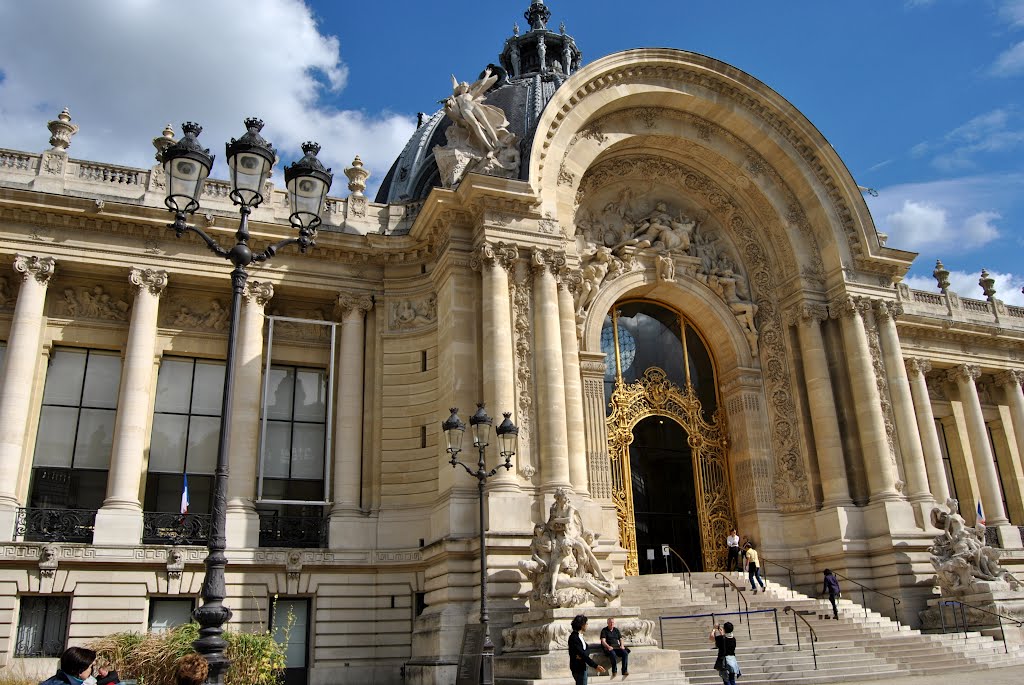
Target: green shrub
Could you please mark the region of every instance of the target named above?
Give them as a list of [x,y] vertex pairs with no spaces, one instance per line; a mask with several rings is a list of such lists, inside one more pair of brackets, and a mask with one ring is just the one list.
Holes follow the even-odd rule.
[[[186,654],[194,652],[192,642],[198,638],[198,624],[191,623],[163,633],[118,633],[94,641],[87,646],[97,651],[98,658],[109,663],[123,679],[137,679],[141,685],[174,685],[174,673],[177,660]],[[232,662],[225,678],[226,685],[277,685],[285,666],[285,656],[282,648],[268,632],[256,633],[225,631],[224,636],[228,643],[227,656]]]

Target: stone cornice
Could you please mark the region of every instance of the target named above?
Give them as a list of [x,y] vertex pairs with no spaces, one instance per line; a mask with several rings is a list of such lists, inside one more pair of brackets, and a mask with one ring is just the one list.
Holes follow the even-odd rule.
[[[44,230],[65,229],[134,237],[146,240],[175,241],[174,235],[167,227],[169,214],[157,208],[110,200],[99,203],[93,198],[44,194],[34,191],[0,187],[0,223],[37,226]],[[317,245],[302,258],[349,264],[386,264],[423,262],[432,256],[431,246],[410,236],[358,235],[323,229],[317,235]],[[189,217],[212,236],[226,242],[233,240],[238,218],[219,213]],[[254,245],[275,242],[291,235],[293,230],[285,223],[250,222]],[[189,232],[179,242],[201,247],[202,240]],[[43,245],[49,241],[44,236],[37,238]],[[204,217],[212,217],[212,223]]]

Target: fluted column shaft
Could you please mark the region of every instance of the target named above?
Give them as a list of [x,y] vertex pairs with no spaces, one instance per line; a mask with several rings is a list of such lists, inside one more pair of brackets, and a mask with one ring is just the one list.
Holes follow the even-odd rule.
[[790,320],[797,328],[812,423],[814,440],[823,494],[823,507],[852,505],[850,494],[833,391],[820,325],[829,316],[825,305],[805,305],[792,312]]
[[936,502],[944,503],[950,494],[942,456],[941,446],[933,412],[925,375],[931,368],[931,363],[924,359],[915,358],[906,360],[906,364],[918,428],[931,494]]
[[[482,368],[484,402],[497,427],[503,419],[502,412],[515,412],[516,400],[513,339],[510,297],[509,274],[518,260],[518,247],[504,243],[484,243],[478,250],[472,263],[482,271],[483,330],[483,350],[484,356]],[[519,484],[514,470],[500,469],[488,484],[490,489],[504,489],[519,490]],[[492,448],[487,455],[491,467],[504,462],[497,450]]]
[[1011,421],[1019,457],[1024,461],[1024,391],[1022,391],[1022,383],[1024,383],[1024,370],[1009,370],[998,375],[996,380],[1004,389],[1010,411]]
[[368,293],[359,295],[344,293],[338,297],[339,307],[343,313],[341,338],[340,361],[337,376],[339,380],[337,396],[336,419],[334,441],[334,505],[331,513],[357,511],[360,507],[362,449],[365,322],[366,312],[372,308],[373,302]]
[[579,347],[576,331],[576,319],[574,301],[572,290],[578,287],[579,274],[567,271],[562,273],[558,287],[558,302],[560,319],[562,352],[564,376],[564,389],[567,423],[567,439],[570,480],[576,494],[589,492],[582,382],[580,370]]
[[[48,257],[19,255],[15,256],[14,269],[23,276],[9,331],[4,369],[0,382],[0,508],[12,510],[18,506],[18,484],[25,447],[24,443],[31,404],[31,396],[40,353],[45,298],[48,284],[55,271],[55,259]],[[4,519],[4,526],[0,531],[0,540],[10,540],[12,531]]]
[[140,492],[145,450],[148,440],[148,432],[154,388],[154,359],[156,352],[157,322],[160,297],[169,280],[165,271],[132,268],[128,279],[137,290],[133,305],[120,382],[107,492],[102,509],[121,509],[141,511]]
[[891,457],[881,404],[862,313],[863,304],[851,298],[843,298],[829,305],[831,315],[840,318],[844,350],[846,354],[861,446],[870,494],[870,502],[900,500],[900,494],[896,487],[897,476]]
[[969,440],[987,525],[994,526],[1009,524],[1003,503],[997,470],[975,382],[981,374],[980,367],[968,364],[961,364],[948,371],[950,380],[957,385],[963,405]]
[[[272,283],[249,280],[243,293],[244,301],[239,324],[239,334],[235,357],[235,390],[228,416],[221,419],[229,422],[229,447],[231,468],[229,472],[227,509],[229,517],[236,514],[256,511],[253,502],[257,483],[262,388],[265,306],[274,295]],[[234,539],[228,540],[233,545],[240,542]]]
[[569,469],[567,424],[564,387],[565,376],[563,363],[557,286],[555,276],[565,263],[565,256],[550,249],[535,249],[532,254],[532,265],[534,277],[534,316],[536,355],[538,374],[537,390],[538,400],[537,406],[542,486],[547,492],[561,486],[571,486]]
[[907,485],[906,494],[910,501],[926,501],[931,499],[928,476],[920,433],[895,320],[902,312],[902,306],[897,302],[877,301],[876,306],[876,321],[878,326],[884,364],[888,380],[889,390]]

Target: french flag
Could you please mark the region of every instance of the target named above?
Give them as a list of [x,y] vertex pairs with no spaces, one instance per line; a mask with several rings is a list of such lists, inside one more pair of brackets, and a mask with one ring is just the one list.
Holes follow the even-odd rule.
[[187,473],[184,474],[183,487],[180,505],[180,514],[183,516],[188,513],[188,508],[190,503]]
[[978,501],[977,506],[976,526],[982,527],[986,526],[986,521],[983,512],[982,505],[980,501]]

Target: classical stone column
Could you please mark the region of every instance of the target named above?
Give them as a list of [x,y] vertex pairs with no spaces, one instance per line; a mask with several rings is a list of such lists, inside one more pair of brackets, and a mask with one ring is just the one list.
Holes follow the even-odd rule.
[[589,493],[582,382],[580,370],[579,345],[577,335],[576,316],[573,293],[580,287],[581,279],[580,273],[563,270],[558,281],[558,297],[564,377],[564,390],[567,424],[567,439],[570,479],[574,491],[578,494]]
[[931,364],[927,359],[912,358],[905,361],[908,373],[910,386],[931,494],[936,502],[944,503],[950,494],[942,457],[941,445],[936,427],[925,376],[931,369]]
[[0,379],[0,541],[12,541],[18,502],[18,487],[23,458],[32,458],[26,452],[24,444],[31,404],[31,396],[40,355],[40,346],[43,329],[43,312],[48,283],[55,272],[55,260],[51,257],[41,257],[16,254],[13,268],[23,276],[9,331],[4,371]]
[[1003,387],[1010,411],[1012,425],[1019,457],[1024,461],[1024,391],[1022,391],[1022,383],[1024,383],[1024,370],[1008,370],[997,374],[996,379],[997,384]]
[[[488,412],[494,418],[494,429],[503,421],[503,412],[516,412],[515,376],[509,278],[518,258],[517,246],[500,242],[496,244],[485,242],[478,249],[472,261],[472,266],[482,271],[483,353],[482,369],[484,401]],[[492,490],[507,490],[518,491],[520,487],[514,470],[500,469],[487,486]],[[497,449],[491,449],[488,455],[492,467],[503,462]]]
[[238,341],[235,356],[235,390],[228,416],[220,419],[229,423],[229,456],[228,497],[226,509],[226,539],[229,548],[251,548],[259,546],[259,520],[254,503],[259,472],[258,463],[262,389],[265,306],[274,295],[272,283],[248,280],[243,293],[244,300],[239,323]]
[[367,293],[341,293],[338,297],[337,304],[342,316],[339,364],[337,371],[338,387],[335,406],[335,418],[333,467],[334,471],[332,519],[342,515],[360,512],[363,413],[363,370],[366,314],[373,306],[373,298]]
[[921,502],[930,500],[931,496],[923,449],[912,397],[895,320],[903,312],[901,303],[890,301],[880,300],[875,302],[875,314],[889,390],[907,485],[905,493],[910,501]]
[[987,525],[992,526],[1004,525],[1009,523],[1004,509],[996,466],[975,382],[982,373],[979,366],[968,364],[962,364],[948,370],[948,379],[957,385],[964,410],[969,440]]
[[155,387],[153,370],[156,350],[159,301],[168,281],[167,271],[132,268],[128,280],[137,289],[133,305],[120,382],[106,499],[97,513],[94,536],[94,544],[136,544],[141,541],[143,522],[140,492]]
[[790,323],[797,327],[801,356],[803,364],[816,453],[823,492],[823,506],[827,507],[852,505],[846,474],[846,470],[832,385],[820,325],[828,316],[827,306],[821,304],[805,304],[792,310],[789,317]]
[[561,332],[556,275],[566,263],[564,255],[551,249],[534,248],[531,261],[534,277],[534,323],[536,350],[535,355],[537,370],[537,412],[542,489],[548,493],[561,486],[571,486],[569,469],[567,423],[564,388],[565,376],[561,339]]
[[896,486],[897,474],[889,446],[881,404],[862,313],[865,304],[852,297],[843,297],[829,304],[830,315],[841,320],[842,337],[855,407],[858,428],[870,493],[870,502],[900,500],[901,496]]

